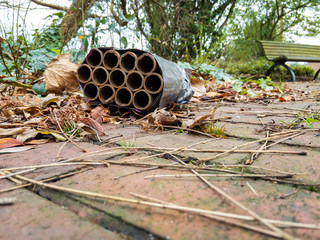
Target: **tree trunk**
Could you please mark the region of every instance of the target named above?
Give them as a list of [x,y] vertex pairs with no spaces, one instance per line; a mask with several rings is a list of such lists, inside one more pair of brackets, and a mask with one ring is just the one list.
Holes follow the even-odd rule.
[[64,45],[70,41],[75,35],[79,29],[80,28],[82,27],[85,20],[88,16],[87,17],[88,12],[93,6],[96,0],[84,0],[82,1],[76,1],[76,4],[72,3],[68,10],[66,12],[63,18],[62,22],[60,26],[60,33],[62,37]]

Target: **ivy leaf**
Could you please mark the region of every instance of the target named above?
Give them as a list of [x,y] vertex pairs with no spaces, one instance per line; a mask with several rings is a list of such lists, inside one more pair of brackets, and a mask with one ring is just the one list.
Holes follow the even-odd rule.
[[111,31],[115,29],[117,25],[116,22],[112,21],[113,22],[109,25],[108,30]]
[[39,95],[41,95],[41,96],[46,92],[45,83],[41,83],[43,84],[37,84],[33,85],[32,90]]
[[82,39],[82,43],[84,47],[84,52],[86,52],[88,48],[89,43],[87,37],[85,37]]
[[127,38],[123,36],[122,38],[121,36],[120,42],[124,45],[123,48],[127,48],[128,43]]
[[134,19],[135,18],[133,14],[126,14],[125,17],[127,20],[128,21],[130,21]]

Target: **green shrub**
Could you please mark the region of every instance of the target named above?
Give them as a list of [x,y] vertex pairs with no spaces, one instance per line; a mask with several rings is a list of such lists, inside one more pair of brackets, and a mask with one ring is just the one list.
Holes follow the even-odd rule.
[[295,64],[290,66],[294,72],[296,76],[314,76],[315,74],[315,70],[309,66],[307,65],[299,65]]

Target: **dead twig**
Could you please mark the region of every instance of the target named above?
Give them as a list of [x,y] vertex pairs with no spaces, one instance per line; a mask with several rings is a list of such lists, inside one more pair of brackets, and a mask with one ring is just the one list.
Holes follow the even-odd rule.
[[284,195],[277,196],[274,198],[279,199],[284,199],[297,193],[300,189],[300,187],[299,187],[292,192]]
[[250,182],[246,182],[246,183],[249,188],[255,195],[259,197],[259,196],[255,190],[249,183]]
[[53,112],[55,119],[59,128],[61,133],[65,136],[65,138],[77,147],[84,152],[88,151],[87,150],[83,148],[76,143],[65,133],[60,125],[59,121],[58,120],[55,112]]
[[266,140],[269,139],[269,140],[274,139],[281,137],[282,136],[275,136],[271,137],[267,137],[250,142],[242,144],[243,145],[236,146],[233,148],[229,150],[219,154],[213,156],[205,159],[199,159],[198,162],[200,164],[204,163],[225,155],[232,152],[237,149],[243,147],[254,144],[254,143],[258,143]]
[[59,159],[59,157],[61,153],[62,150],[70,140],[72,140],[75,135],[75,134],[80,128],[80,126],[78,126],[73,132],[70,136],[67,142],[66,140],[59,149],[57,154],[56,159]]
[[249,159],[244,163],[248,165],[249,165],[253,163],[255,159],[259,158],[258,157],[261,153],[261,151],[265,150],[267,148],[267,144],[270,136],[270,132],[268,130],[266,134],[266,139],[263,145],[262,144],[258,150],[258,152],[251,155],[250,159]]
[[[0,171],[12,171],[24,169],[31,169],[26,171],[33,171],[37,169],[51,167],[67,166],[76,165],[104,165],[108,167],[109,166],[108,162],[104,161],[105,162],[99,162],[95,161],[97,162],[74,162],[58,163],[48,164],[36,165],[26,166],[14,167],[4,168],[0,169]],[[12,176],[19,174],[17,173],[12,173]],[[9,176],[3,176],[5,178]]]
[[[272,150],[263,150],[249,149],[241,150],[239,149],[232,152],[237,153],[265,153],[269,154],[270,153],[287,154],[306,155],[307,153],[308,152],[302,151],[292,151]],[[192,152],[211,153],[219,153],[228,151],[230,150],[224,149],[198,149],[184,148],[179,150],[179,151],[184,152]],[[169,151],[174,150],[177,148],[163,147],[130,147],[130,149],[136,149],[160,151]],[[112,150],[119,149],[123,149],[127,147],[112,147],[114,148],[108,148],[108,149]]]
[[0,199],[0,206],[6,205],[10,205],[14,204],[17,200],[17,198],[13,197],[3,197],[1,198]]
[[[240,173],[238,174],[199,174],[203,177],[230,177],[253,178],[289,178],[293,176],[291,175],[274,175],[256,174],[246,174]],[[155,178],[178,178],[197,177],[193,174],[168,174],[166,175],[152,175],[143,177],[146,179]]]
[[[70,172],[66,174],[62,174],[58,176],[53,177],[42,180],[40,181],[43,182],[48,182],[58,180],[60,180],[64,178],[72,176],[76,174],[84,172],[92,168],[90,168],[90,167],[83,170],[79,170],[72,172]],[[14,182],[19,185],[17,186],[1,190],[0,189],[0,193],[8,192],[11,191],[19,189],[33,185],[32,183],[22,184],[23,183],[19,180],[12,178],[8,178],[13,182]],[[10,174],[10,172],[7,173]]]

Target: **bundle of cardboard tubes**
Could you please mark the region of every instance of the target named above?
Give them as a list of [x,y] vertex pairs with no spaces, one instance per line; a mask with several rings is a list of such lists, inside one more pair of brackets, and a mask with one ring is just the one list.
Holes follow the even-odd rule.
[[95,48],[90,51],[85,60],[79,67],[77,71],[78,79],[83,89],[83,92],[86,98],[92,101],[99,101],[103,104],[115,104],[122,108],[134,108],[140,111],[145,111],[150,109],[156,99],[158,100],[163,90],[164,85],[160,68],[155,58],[150,53],[131,50],[116,50],[112,48]]

